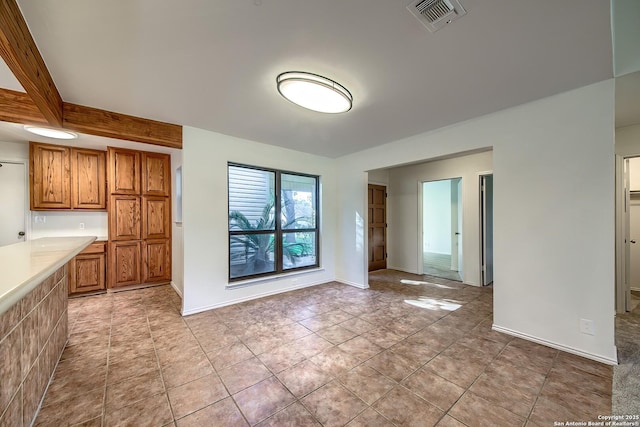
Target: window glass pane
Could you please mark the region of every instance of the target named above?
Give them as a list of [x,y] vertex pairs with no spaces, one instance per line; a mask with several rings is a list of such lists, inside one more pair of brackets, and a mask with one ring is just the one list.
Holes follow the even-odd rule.
[[274,233],[258,234],[230,235],[230,277],[235,278],[275,271],[274,240]]
[[275,173],[271,172],[229,165],[228,169],[229,191],[229,230],[233,231],[256,230],[275,230],[275,210],[274,206],[275,192]]
[[281,178],[281,205],[282,229],[311,229],[316,228],[316,178],[282,173]]
[[283,269],[289,269],[315,265],[317,262],[316,249],[316,232],[289,232],[283,234]]

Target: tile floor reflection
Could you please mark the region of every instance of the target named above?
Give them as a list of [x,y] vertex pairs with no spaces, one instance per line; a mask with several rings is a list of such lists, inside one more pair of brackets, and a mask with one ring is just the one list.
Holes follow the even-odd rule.
[[[267,426],[546,426],[558,421],[586,421],[611,412],[611,367],[492,331],[492,289],[471,287],[443,279],[385,270],[371,274],[369,291],[333,282],[185,317],[179,316],[180,299],[169,286],[74,299],[69,302],[70,337],[35,424],[49,426]],[[404,301],[427,299],[433,303],[414,306]],[[427,284],[405,284],[405,280]]]

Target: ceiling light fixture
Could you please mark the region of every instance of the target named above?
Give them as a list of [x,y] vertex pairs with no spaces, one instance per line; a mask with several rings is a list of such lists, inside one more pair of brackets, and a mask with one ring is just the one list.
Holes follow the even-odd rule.
[[78,139],[78,134],[68,131],[57,129],[25,125],[24,129],[29,132],[41,136],[58,139]]
[[290,71],[278,75],[277,80],[277,87],[280,94],[285,98],[293,103],[305,108],[315,111],[325,113],[340,113],[349,111],[352,107],[353,97],[349,91],[343,86],[332,80],[322,76],[305,72],[297,72]]

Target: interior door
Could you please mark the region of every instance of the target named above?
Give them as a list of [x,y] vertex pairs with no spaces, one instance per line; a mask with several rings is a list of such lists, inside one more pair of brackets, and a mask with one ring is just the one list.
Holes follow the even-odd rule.
[[0,246],[3,246],[21,242],[25,240],[25,214],[26,192],[26,177],[25,164],[21,163],[0,162]]
[[368,270],[371,271],[387,268],[386,257],[387,259],[386,245],[386,186],[369,184],[368,189],[368,241],[369,259]]
[[[629,241],[630,275],[628,282],[629,285],[626,291],[635,290],[640,290],[640,198],[635,195],[631,197],[630,204],[630,212],[629,233],[630,237]],[[628,301],[631,298],[627,298]]]
[[481,197],[482,207],[481,211],[482,219],[482,283],[483,287],[493,282],[493,175],[483,175],[481,178]]

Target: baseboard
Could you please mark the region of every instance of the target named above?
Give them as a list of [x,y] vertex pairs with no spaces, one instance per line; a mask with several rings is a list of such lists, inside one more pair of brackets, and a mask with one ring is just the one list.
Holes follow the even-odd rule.
[[337,279],[336,277],[335,281],[346,285],[355,287],[361,289],[367,289],[369,288],[369,284],[368,283],[363,285],[363,284],[358,283],[342,279]]
[[631,291],[635,291],[640,292],[640,287],[631,287],[630,289]]
[[175,291],[180,297],[181,298],[183,298],[183,294],[182,292],[175,283],[174,281],[171,281],[170,284]]
[[559,350],[609,365],[618,365],[617,357],[614,359],[590,353],[585,352],[581,350],[546,340],[510,329],[492,324],[492,330],[516,337],[520,338],[553,348]]
[[274,295],[291,291],[323,284],[330,282],[326,280],[321,281],[297,285],[273,291],[253,295],[206,306],[201,307],[185,311],[181,312],[183,316],[186,316],[214,309],[236,304],[252,300]]

